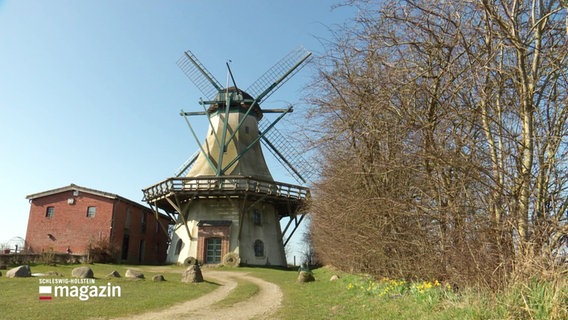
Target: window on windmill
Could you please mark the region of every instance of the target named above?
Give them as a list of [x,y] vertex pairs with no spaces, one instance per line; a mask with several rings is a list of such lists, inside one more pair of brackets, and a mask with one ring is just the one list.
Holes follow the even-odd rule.
[[54,215],[54,208],[53,206],[49,206],[48,208],[47,206],[45,217],[48,218],[52,218]]
[[249,127],[247,126],[245,126],[245,133],[248,134],[249,132]]
[[254,226],[255,225],[261,225],[261,214],[259,210],[254,208],[252,216]]
[[260,240],[256,240],[254,244],[255,257],[263,257],[264,255],[264,243]]
[[179,239],[176,244],[175,253],[175,255],[179,255],[181,252],[181,250],[183,246],[183,241],[180,239]]
[[94,218],[96,214],[96,207],[92,206],[89,206],[87,209],[87,218]]

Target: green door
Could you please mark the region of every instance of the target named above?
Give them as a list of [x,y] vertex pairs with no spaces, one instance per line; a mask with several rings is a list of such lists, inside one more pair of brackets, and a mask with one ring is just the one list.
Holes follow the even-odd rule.
[[210,238],[206,239],[206,249],[205,262],[208,264],[217,264],[221,262],[221,238]]

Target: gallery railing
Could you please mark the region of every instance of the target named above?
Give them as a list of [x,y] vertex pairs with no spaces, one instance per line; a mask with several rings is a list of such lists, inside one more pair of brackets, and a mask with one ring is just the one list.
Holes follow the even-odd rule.
[[169,178],[150,187],[143,190],[144,196],[144,201],[153,201],[171,194],[176,193],[211,194],[219,195],[223,194],[254,193],[287,198],[302,200],[306,199],[309,195],[309,189],[305,187],[279,182],[256,179],[251,177],[235,176],[222,176],[218,177],[181,177]]

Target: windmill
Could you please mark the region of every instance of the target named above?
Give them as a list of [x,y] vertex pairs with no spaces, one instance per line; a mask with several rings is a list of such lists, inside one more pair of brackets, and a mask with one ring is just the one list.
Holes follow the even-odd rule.
[[[315,170],[275,127],[284,116],[293,110],[292,106],[282,109],[264,109],[259,105],[303,67],[311,53],[300,46],[284,57],[245,90],[238,88],[228,63],[227,67],[232,80],[232,86],[223,87],[190,51],[186,51],[178,61],[178,65],[204,96],[206,100],[199,99],[203,110],[194,112],[180,111],[200,148],[180,167],[174,176],[143,190],[145,200],[157,214],[159,209],[166,212],[175,223],[167,262],[181,263],[196,259],[203,263],[217,264],[222,263],[235,264],[239,261],[248,265],[286,265],[284,248],[305,217],[305,203],[311,192],[304,185],[315,174]],[[274,181],[266,163],[261,147],[262,143],[302,186]],[[203,143],[197,136],[189,120],[190,116],[206,116],[209,124],[207,134]],[[267,113],[279,114],[273,122],[262,120]],[[280,219],[289,219],[283,231],[280,226]]]

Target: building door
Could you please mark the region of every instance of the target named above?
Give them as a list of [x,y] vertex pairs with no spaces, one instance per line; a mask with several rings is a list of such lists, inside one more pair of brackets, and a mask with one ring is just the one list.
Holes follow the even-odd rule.
[[127,234],[125,234],[123,238],[122,247],[122,253],[121,258],[122,260],[126,260],[128,259],[129,241],[129,235]]
[[208,264],[217,264],[221,262],[221,238],[207,238],[206,241],[206,247],[205,262]]
[[145,242],[142,238],[139,243],[139,252],[138,261],[139,263],[143,263],[144,262],[145,250]]

